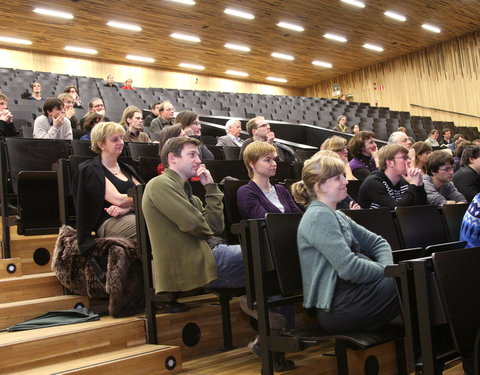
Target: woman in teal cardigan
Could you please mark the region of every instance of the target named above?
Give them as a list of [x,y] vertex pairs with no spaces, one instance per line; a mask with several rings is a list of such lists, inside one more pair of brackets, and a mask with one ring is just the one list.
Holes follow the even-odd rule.
[[306,162],[302,172],[302,181],[295,184],[293,188],[295,201],[309,205],[299,225],[297,240],[303,279],[304,303],[305,308],[316,307],[319,324],[326,330],[334,333],[356,330],[374,330],[390,322],[401,322],[400,311],[394,280],[384,276],[384,267],[393,263],[391,249],[387,242],[381,237],[367,230],[353,221],[340,211],[336,211],[336,205],[347,196],[347,181],[343,174],[344,166],[340,159],[322,156],[310,159]]

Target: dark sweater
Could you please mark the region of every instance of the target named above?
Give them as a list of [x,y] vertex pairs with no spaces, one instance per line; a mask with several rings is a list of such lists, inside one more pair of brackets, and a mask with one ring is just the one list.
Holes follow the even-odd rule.
[[468,202],[472,201],[476,194],[480,192],[480,175],[473,169],[469,166],[464,166],[457,170],[453,177],[453,182],[455,186],[462,195],[466,198]]

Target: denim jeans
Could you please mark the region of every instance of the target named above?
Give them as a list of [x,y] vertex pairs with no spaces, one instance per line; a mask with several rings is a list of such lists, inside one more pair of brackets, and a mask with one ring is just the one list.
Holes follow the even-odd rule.
[[233,245],[219,244],[214,247],[212,251],[217,267],[218,279],[211,282],[204,287],[211,288],[225,289],[228,288],[239,288],[245,286],[243,260],[241,249],[239,245]]

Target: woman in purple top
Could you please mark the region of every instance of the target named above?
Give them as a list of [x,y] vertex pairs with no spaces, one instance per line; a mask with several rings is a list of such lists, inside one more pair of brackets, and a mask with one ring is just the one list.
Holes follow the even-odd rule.
[[349,151],[352,156],[352,158],[349,164],[354,177],[360,180],[365,179],[372,172],[378,168],[378,157],[377,155],[378,149],[374,139],[374,133],[370,131],[360,131],[351,138],[348,144]]
[[243,159],[249,175],[251,179],[249,183],[239,188],[237,196],[238,207],[242,218],[247,219],[251,219],[264,218],[267,213],[277,213],[300,212],[301,211],[286,188],[281,185],[271,185],[270,178],[276,175],[276,164],[275,159],[277,155],[275,147],[267,142],[255,141],[246,147],[243,154]]

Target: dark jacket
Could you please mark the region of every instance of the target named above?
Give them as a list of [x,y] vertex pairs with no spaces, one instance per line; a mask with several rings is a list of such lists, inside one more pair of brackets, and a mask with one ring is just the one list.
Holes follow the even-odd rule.
[[19,136],[19,132],[15,127],[13,123],[13,122],[8,123],[2,120],[0,120],[0,137],[14,137]]
[[[95,246],[95,238],[91,232],[96,232],[102,223],[101,219],[104,211],[105,185],[105,174],[100,155],[90,160],[83,162],[79,167],[73,178],[73,196],[77,218],[77,232],[79,248],[81,253],[85,254]],[[121,169],[131,174],[137,181],[142,182],[142,180],[135,170],[125,163],[118,161]]]
[[468,202],[472,201],[476,194],[480,192],[480,175],[473,169],[467,165],[460,168],[456,172],[453,177],[453,182],[455,186],[462,195],[466,198]]

